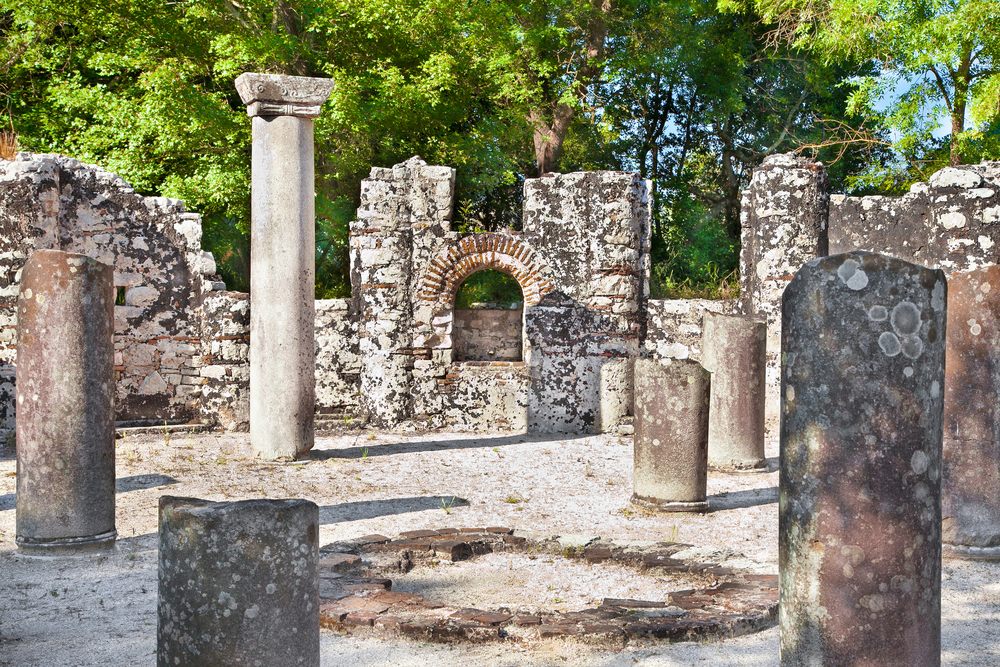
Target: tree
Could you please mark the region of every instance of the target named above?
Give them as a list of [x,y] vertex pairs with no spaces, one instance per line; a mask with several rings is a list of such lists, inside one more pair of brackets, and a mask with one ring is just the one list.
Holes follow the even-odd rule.
[[[852,102],[852,109],[874,113],[878,100],[899,87],[908,89],[881,119],[902,134],[900,146],[903,151],[927,138],[933,128],[926,120],[928,114],[935,118],[940,109],[950,117],[949,163],[956,166],[965,160],[966,147],[1000,118],[1000,4],[993,0],[721,0],[726,6],[741,7],[750,2],[774,27],[772,39],[817,53],[828,59],[848,57],[878,64],[882,77],[866,76]],[[970,113],[973,127],[967,130]]]

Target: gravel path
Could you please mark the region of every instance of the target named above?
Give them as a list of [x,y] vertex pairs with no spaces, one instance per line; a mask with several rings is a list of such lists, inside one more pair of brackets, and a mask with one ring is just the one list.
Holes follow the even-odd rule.
[[[674,540],[694,544],[720,559],[744,553],[742,564],[762,572],[777,572],[777,499],[776,442],[767,447],[771,473],[709,476],[709,495],[714,510],[705,516],[655,515],[630,507],[631,441],[605,435],[554,440],[522,435],[486,436],[444,433],[414,434],[354,432],[318,438],[312,461],[296,464],[270,464],[253,461],[245,434],[137,434],[118,441],[117,551],[104,558],[44,560],[24,558],[14,550],[14,462],[11,448],[0,450],[0,666],[71,666],[155,665],[156,593],[156,502],[164,494],[212,499],[305,497],[321,505],[321,544],[378,532],[389,536],[415,529],[496,525],[551,534],[635,540]],[[446,646],[322,634],[324,666],[549,665],[660,665],[777,666],[777,629],[761,633],[720,643],[638,647],[612,653],[565,641]],[[441,568],[441,579],[419,570],[395,582],[399,590],[436,589],[442,595],[486,603],[494,588],[524,604],[567,609],[618,587],[632,597],[661,595],[670,583],[602,566],[487,560]],[[944,665],[993,666],[1000,664],[1000,572],[999,564],[946,561],[943,597]],[[491,569],[495,582],[477,574]]]

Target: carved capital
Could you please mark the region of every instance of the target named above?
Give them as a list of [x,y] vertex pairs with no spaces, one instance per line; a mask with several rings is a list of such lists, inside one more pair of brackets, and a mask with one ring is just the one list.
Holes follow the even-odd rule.
[[247,106],[248,116],[275,116],[288,115],[306,118],[317,118],[320,114],[322,105],[330,95],[334,85],[332,79],[253,73],[243,73],[236,79],[235,86],[242,100]]

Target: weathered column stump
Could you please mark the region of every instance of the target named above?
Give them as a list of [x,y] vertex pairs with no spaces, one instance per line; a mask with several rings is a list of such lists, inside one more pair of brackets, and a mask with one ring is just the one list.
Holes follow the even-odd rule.
[[708,510],[707,493],[707,458],[710,381],[710,374],[696,361],[666,359],[661,361],[637,360],[634,366],[634,491],[632,502],[660,511],[703,512]]
[[311,449],[314,443],[315,377],[315,214],[313,121],[333,89],[333,80],[253,73],[243,73],[234,83],[252,119],[252,162],[250,330],[250,438],[255,454],[266,459],[295,459]]
[[722,469],[745,472],[767,472],[764,451],[766,382],[766,324],[763,320],[750,317],[723,315],[706,311],[703,321],[703,360],[706,369],[712,372],[708,446],[708,465]]
[[973,558],[1000,559],[1000,412],[1000,321],[1000,266],[992,265],[981,269],[949,275],[946,380],[945,384],[942,499],[943,509],[943,538],[946,553]]
[[877,254],[855,252],[812,260],[799,270],[784,293],[782,323],[782,401],[779,528],[781,667],[824,665],[878,665],[882,667],[935,667],[940,665],[941,497],[943,405],[947,290],[944,273]]
[[16,438],[17,462],[16,489],[16,545],[33,552],[98,549],[114,545],[115,531],[114,358],[113,340],[115,292],[112,267],[82,255],[52,250],[38,250],[31,255],[22,269],[18,306]]
[[319,667],[318,526],[318,506],[307,500],[253,500],[220,503],[190,498],[162,496],[159,503],[159,527],[157,667],[229,667],[289,665]]

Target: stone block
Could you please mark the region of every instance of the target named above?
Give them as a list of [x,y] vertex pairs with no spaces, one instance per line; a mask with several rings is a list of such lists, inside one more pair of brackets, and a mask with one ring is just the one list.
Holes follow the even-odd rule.
[[227,503],[163,496],[159,503],[159,531],[157,665],[161,667],[181,667],[188,665],[231,667],[254,665],[319,665],[318,506],[305,500],[251,500]]

